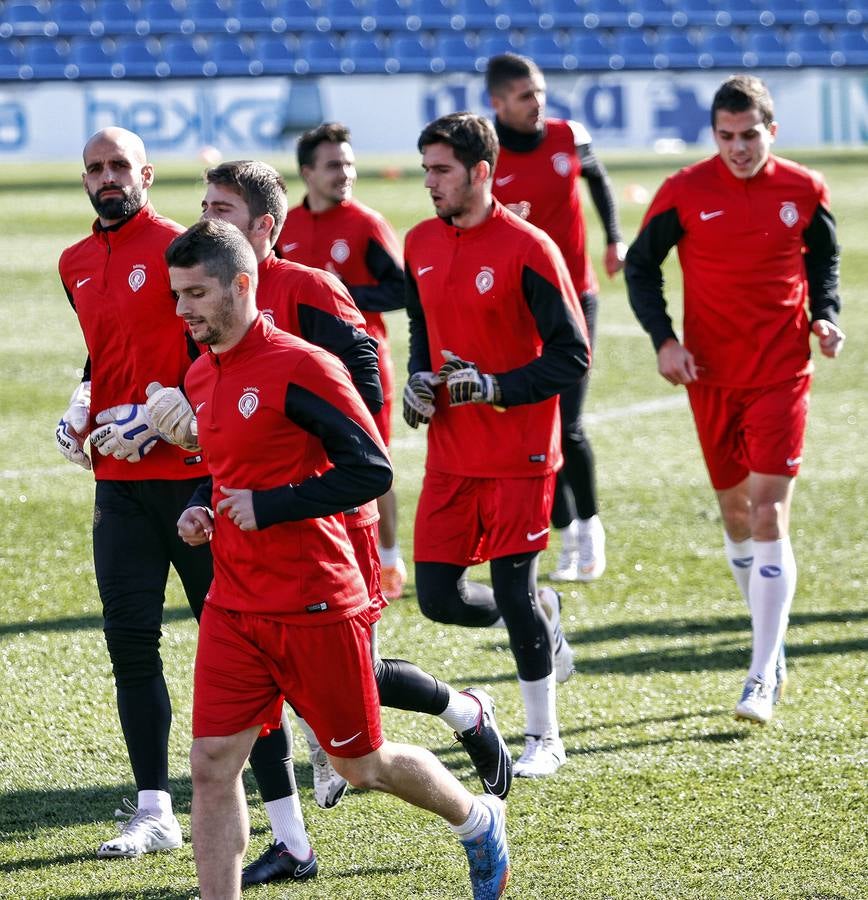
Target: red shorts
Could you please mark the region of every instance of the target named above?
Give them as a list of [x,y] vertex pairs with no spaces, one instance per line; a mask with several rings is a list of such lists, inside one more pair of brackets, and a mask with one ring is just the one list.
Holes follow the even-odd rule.
[[474,565],[495,558],[544,550],[548,543],[549,525],[554,493],[555,474],[524,478],[485,478],[465,477],[438,472],[426,471],[417,509],[414,536],[414,560],[421,562],[442,562],[465,566]]
[[347,527],[347,534],[354,551],[357,563],[371,599],[371,612],[370,621],[373,622],[380,618],[380,611],[389,604],[381,590],[381,568],[378,547],[378,526],[375,522],[371,524],[359,527]]
[[193,737],[229,736],[255,726],[263,726],[265,732],[279,728],[284,698],[307,721],[328,754],[357,759],[382,745],[379,696],[371,660],[371,629],[368,611],[338,622],[320,626],[298,626],[255,615],[228,610],[206,602],[200,624],[194,675]]
[[700,442],[713,487],[717,490],[726,490],[740,483],[751,473],[796,477],[801,460],[809,405],[811,375],[805,375],[792,380],[759,388],[728,388],[702,385],[700,381],[686,386]]

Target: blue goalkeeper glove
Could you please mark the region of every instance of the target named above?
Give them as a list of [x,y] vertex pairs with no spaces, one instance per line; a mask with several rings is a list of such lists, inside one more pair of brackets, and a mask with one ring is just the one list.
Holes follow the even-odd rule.
[[440,378],[432,372],[420,371],[411,375],[404,389],[403,396],[403,416],[408,425],[415,429],[421,424],[428,424],[435,412],[434,402],[435,396],[434,389],[441,382]]
[[439,378],[447,384],[450,406],[458,406],[470,404],[483,403],[494,405],[501,402],[501,394],[496,378],[492,375],[480,373],[477,367],[474,363],[461,359],[449,350],[441,350],[445,361],[438,372]]
[[147,408],[144,404],[121,404],[102,411],[96,415],[96,423],[99,427],[92,432],[90,438],[91,442],[104,457],[110,455],[119,460],[124,459],[132,463],[138,462],[153,449],[160,436],[150,419]]

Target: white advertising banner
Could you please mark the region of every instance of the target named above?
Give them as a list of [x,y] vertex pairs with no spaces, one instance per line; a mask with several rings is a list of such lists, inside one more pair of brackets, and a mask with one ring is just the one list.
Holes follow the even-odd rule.
[[[326,119],[349,124],[357,152],[410,153],[424,124],[439,115],[463,109],[490,114],[481,75],[431,76],[390,76],[333,76],[318,78],[256,78],[209,80],[7,84],[0,88],[0,160],[74,159],[91,133],[113,123],[139,133],[153,155],[185,157],[213,145],[225,156],[258,156],[290,150],[296,133]],[[576,119],[585,123],[598,145],[614,148],[650,148],[664,141],[710,145],[708,110],[713,94],[725,72],[636,72],[595,75],[552,75],[548,77],[550,115]],[[868,73],[856,70],[760,72],[771,88],[780,125],[778,144],[784,147],[855,146],[868,144]]]

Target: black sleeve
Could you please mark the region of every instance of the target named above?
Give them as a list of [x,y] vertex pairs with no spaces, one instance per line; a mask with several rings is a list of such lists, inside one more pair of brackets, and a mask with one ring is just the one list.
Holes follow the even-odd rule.
[[818,204],[815,214],[803,234],[806,247],[805,262],[808,284],[809,302],[812,321],[823,319],[836,323],[841,307],[841,303],[838,291],[840,270],[840,248],[837,242],[835,220],[829,210]]
[[194,507],[204,507],[210,509],[211,505],[213,489],[213,479],[209,476],[199,484],[184,509],[188,509]]
[[258,527],[263,528],[279,523],[333,515],[361,505],[384,494],[392,484],[392,469],[388,458],[364,428],[321,396],[295,384],[289,384],[285,400],[285,415],[303,429],[321,440],[333,467],[321,475],[308,478],[299,484],[253,492],[253,508]]
[[589,192],[598,214],[605,232],[607,244],[616,243],[622,241],[616,206],[609,176],[602,162],[597,159],[590,143],[577,146],[577,151],[581,165],[581,176],[587,180]]
[[522,290],[535,321],[538,332],[543,341],[542,355],[526,365],[503,373],[495,373],[502,396],[501,405],[507,407],[543,401],[574,385],[588,369],[590,362],[589,347],[578,324],[559,289],[526,264],[522,271]]
[[370,411],[375,414],[382,408],[384,400],[378,364],[377,341],[364,332],[360,331],[349,322],[333,314],[318,308],[300,302],[298,309],[300,336],[311,343],[324,348],[336,356],[344,363],[356,388]]
[[627,251],[624,272],[630,304],[638,320],[651,337],[656,352],[667,339],[677,339],[671,319],[666,310],[666,303],[663,293],[662,265],[670,249],[680,240],[684,233],[675,208],[670,208],[651,218]]
[[376,284],[355,286],[347,285],[348,290],[359,309],[370,312],[384,312],[404,308],[404,274],[399,262],[395,260],[381,244],[370,238],[366,249],[365,260],[368,270],[376,280]]
[[410,374],[420,371],[432,371],[426,321],[416,285],[412,275],[408,272],[405,276],[405,289],[406,307],[409,320],[409,347],[408,370]]

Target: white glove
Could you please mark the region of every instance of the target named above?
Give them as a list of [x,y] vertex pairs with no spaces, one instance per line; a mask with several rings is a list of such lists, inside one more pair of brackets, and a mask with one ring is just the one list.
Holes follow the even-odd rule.
[[158,382],[152,382],[146,387],[147,399],[146,407],[153,425],[164,440],[190,451],[199,451],[197,424],[194,412],[187,399],[180,389],[164,387]]
[[92,432],[90,438],[91,442],[104,457],[110,455],[119,460],[124,459],[132,463],[138,462],[153,449],[160,436],[150,419],[147,408],[144,404],[121,404],[102,411],[96,415],[96,423],[101,427]]
[[86,438],[90,412],[91,384],[88,380],[79,384],[71,395],[69,407],[60,420],[55,431],[55,436],[59,451],[70,461],[87,470],[91,469],[90,459],[84,452],[83,448]]

